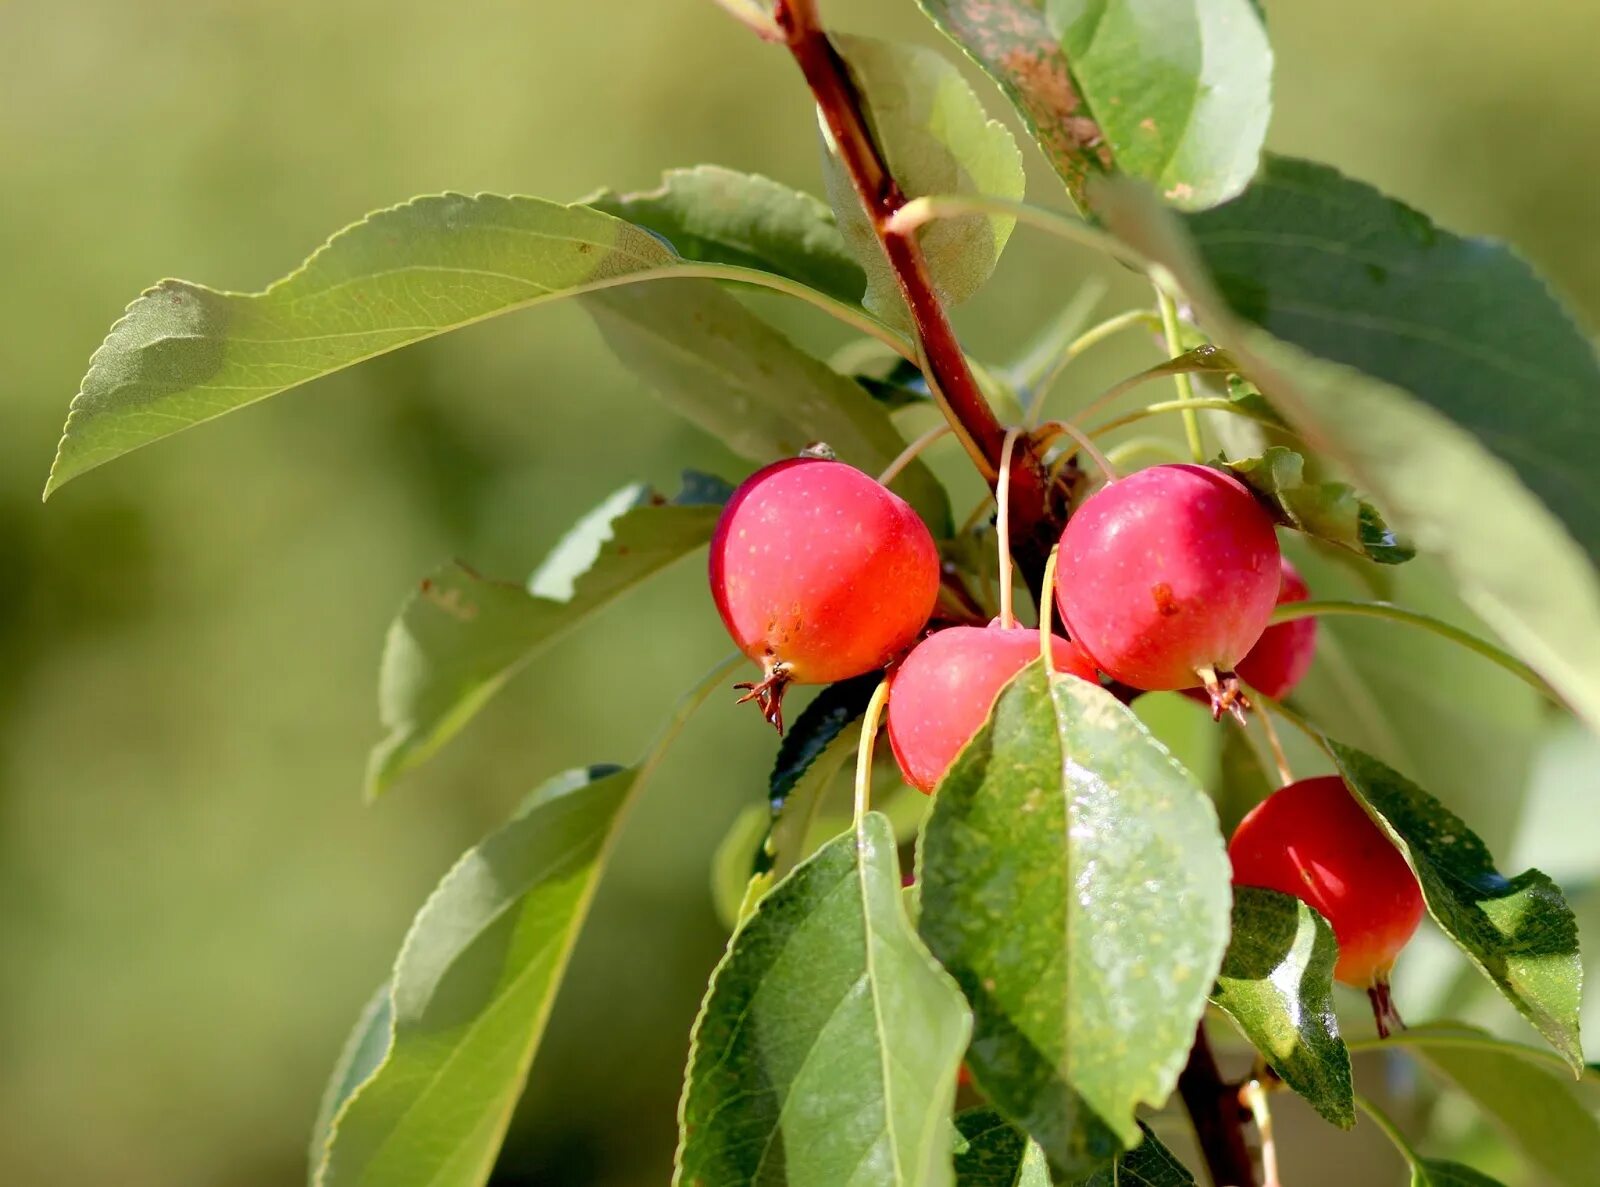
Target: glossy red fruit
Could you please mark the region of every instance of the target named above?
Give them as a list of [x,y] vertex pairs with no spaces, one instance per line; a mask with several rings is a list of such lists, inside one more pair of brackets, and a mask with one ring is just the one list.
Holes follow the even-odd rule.
[[[1116,481],[1094,494],[1072,515],[1062,536],[1056,581],[1057,605],[1069,633],[1096,665],[1114,679],[1142,690],[1175,690],[1193,686],[1209,670],[1226,677],[1264,633],[1280,587],[1280,554],[1271,517],[1239,481],[1206,466],[1183,464],[1152,467]],[[1233,705],[1232,690],[1211,688],[1216,710]]]
[[1328,776],[1298,781],[1273,793],[1242,820],[1228,845],[1235,885],[1269,888],[1297,897],[1319,911],[1331,924],[1340,948],[1334,977],[1351,986],[1383,989],[1385,1002],[1389,968],[1418,927],[1425,906],[1417,880],[1398,850],[1351,795],[1340,777]]
[[788,683],[831,683],[879,668],[913,643],[933,611],[940,581],[940,563],[933,537],[911,506],[862,472],[838,461],[804,457],[777,462],[753,474],[736,490],[720,518],[711,543],[709,569],[712,592],[726,627],[741,650],[763,667],[763,680],[746,686],[780,732],[782,690]]
[[[1272,699],[1281,699],[1287,696],[1305,675],[1315,655],[1317,636],[1316,618],[1308,617],[1268,627],[1251,650],[1237,665],[1236,672],[1244,682]],[[1276,605],[1308,600],[1310,591],[1301,576],[1287,558],[1283,558],[1280,587]]]
[[[1028,628],[1003,628],[997,622],[985,627],[957,626],[942,630],[921,642],[891,674],[887,716],[889,741],[907,784],[931,793],[960,751],[983,724],[1004,684],[1040,655],[1039,631]],[[1095,669],[1069,640],[1052,637],[1055,669],[1097,682]]]

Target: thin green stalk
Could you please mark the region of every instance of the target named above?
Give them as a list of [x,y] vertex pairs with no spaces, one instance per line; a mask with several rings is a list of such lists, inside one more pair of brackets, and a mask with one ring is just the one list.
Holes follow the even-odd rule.
[[1148,272],[1151,264],[1142,255],[1111,235],[1074,216],[1028,204],[974,194],[926,196],[912,199],[892,217],[890,231],[904,233],[938,219],[977,214],[1007,216],[1068,241],[1097,250],[1143,272]]
[[1099,276],[1091,276],[1084,281],[1046,329],[1039,333],[1023,355],[1008,370],[1011,381],[1018,390],[1034,390],[1056,366],[1063,349],[1083,332],[1095,307],[1104,296],[1108,286]]
[[[696,278],[728,281],[765,288],[801,299],[849,326],[877,340],[908,361],[917,362],[917,356],[910,342],[896,331],[860,309],[794,280],[757,269],[709,263],[677,264],[659,271],[659,279]],[[622,284],[634,280],[657,278],[657,273],[634,273],[620,278]]]
[[[1434,1047],[1492,1052],[1546,1065],[1553,1070],[1571,1075],[1573,1069],[1565,1060],[1553,1052],[1525,1044],[1511,1042],[1487,1035],[1429,1033],[1425,1031],[1399,1031],[1383,1039],[1379,1038],[1347,1040],[1346,1045],[1351,1054],[1391,1050],[1397,1047],[1429,1048]],[[1600,1073],[1586,1068],[1583,1075],[1592,1080],[1600,1079]]]
[[1156,324],[1156,319],[1146,310],[1136,309],[1126,311],[1087,329],[1060,352],[1053,365],[1036,384],[1027,412],[1027,423],[1033,425],[1038,423],[1045,400],[1066,367],[1079,356],[1092,347],[1127,329],[1143,324],[1147,325]]
[[1154,437],[1136,437],[1105,451],[1106,459],[1120,470],[1127,468],[1128,459],[1144,456],[1159,459],[1164,462],[1185,461],[1188,455],[1166,439]]
[[[1196,463],[1204,463],[1206,456],[1198,418],[1194,409],[1196,398],[1191,379],[1187,372],[1176,372],[1173,377],[1183,417],[1186,437],[1193,459]],[[1172,297],[1160,283],[1154,283],[1169,356],[1177,357],[1183,352],[1176,305]]]
[[[1183,412],[1187,417],[1195,411],[1215,411],[1228,413],[1270,425],[1292,436],[1297,436],[1269,416],[1252,410],[1232,400],[1221,397],[1199,397],[1189,400],[1181,399],[1154,403],[1089,429],[1091,436],[1099,436],[1114,430],[1155,416],[1172,412]],[[1147,373],[1135,378],[1141,380],[1155,376]],[[1128,388],[1124,387],[1115,394],[1120,394]],[[1132,386],[1131,381],[1124,381],[1128,386]]]
[[1335,600],[1310,600],[1281,604],[1274,611],[1270,622],[1276,624],[1311,616],[1342,615],[1390,620],[1424,629],[1482,656],[1518,678],[1555,703],[1562,704],[1558,694],[1530,667],[1493,644],[1431,616],[1385,603]]
[[1354,1102],[1378,1127],[1405,1158],[1408,1164],[1415,1164],[1420,1161],[1420,1156],[1392,1119],[1362,1094],[1354,1093]]

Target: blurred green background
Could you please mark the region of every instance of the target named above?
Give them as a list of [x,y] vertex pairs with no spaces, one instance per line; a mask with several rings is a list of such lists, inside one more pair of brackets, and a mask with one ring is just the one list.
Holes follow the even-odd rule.
[[[686,562],[547,655],[430,766],[372,808],[359,799],[365,749],[376,739],[375,672],[386,625],[412,580],[452,554],[495,574],[522,575],[574,517],[626,480],[671,484],[684,464],[738,477],[749,467],[671,416],[611,359],[577,306],[542,307],[389,357],[144,451],[70,485],[45,508],[38,497],[68,401],[105,328],[143,287],[168,274],[248,291],[287,271],[333,230],[373,208],[448,187],[574,198],[600,185],[644,188],[666,167],[712,160],[820,190],[807,98],[792,67],[703,0],[415,3],[410,0],[6,0],[0,8],[0,347],[6,379],[0,485],[0,1182],[40,1187],[294,1184],[323,1080],[351,1019],[387,968],[412,913],[447,865],[546,774],[575,763],[632,758],[674,698],[727,650],[695,562]],[[1600,248],[1592,181],[1600,162],[1600,95],[1592,60],[1600,19],[1592,0],[1534,0],[1515,6],[1355,0],[1339,5],[1268,4],[1278,60],[1274,146],[1331,161],[1463,229],[1517,242],[1593,323],[1600,318]],[[667,1182],[678,1079],[695,1004],[724,938],[708,893],[707,858],[740,806],[758,798],[775,741],[746,713],[714,700],[632,818],[557,1008],[496,1182],[615,1186]],[[1445,797],[1497,847],[1580,883],[1594,874],[1594,743],[1552,722],[1480,665],[1377,624],[1350,624],[1307,697]],[[1098,263],[1021,232],[993,285],[958,316],[965,340],[984,358],[1008,359]],[[1370,1131],[1346,1142],[1287,1107],[1284,1158],[1296,1184],[1349,1181],[1328,1156],[1369,1157],[1382,1182],[1403,1180]],[[908,0],[835,0],[823,7],[840,27],[938,43]],[[1424,947],[1399,987],[1414,1016],[1461,992],[1455,958]],[[1137,342],[1087,360],[1063,385],[1067,402],[1153,357]],[[1435,1131],[1500,1160],[1498,1143],[1446,1109]],[[813,315],[761,303],[816,348],[842,341]],[[1436,579],[1419,563],[1398,593],[1454,614]],[[1210,724],[1155,705],[1177,741],[1194,747]],[[1055,203],[1058,187],[1030,148],[1031,196]],[[1329,594],[1349,575],[1313,561]],[[1107,312],[1138,292],[1115,279]],[[1584,838],[1566,805],[1586,802]]]

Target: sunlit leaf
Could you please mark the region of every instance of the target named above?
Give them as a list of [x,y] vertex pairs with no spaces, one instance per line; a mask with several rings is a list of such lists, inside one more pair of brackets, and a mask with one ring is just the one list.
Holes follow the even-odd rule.
[[1235,476],[1272,507],[1279,522],[1319,539],[1333,543],[1379,563],[1396,564],[1412,559],[1416,551],[1397,539],[1374,506],[1358,498],[1353,488],[1344,483],[1307,481],[1304,471],[1305,460],[1299,453],[1284,447],[1272,446],[1259,456],[1220,463],[1222,467]]

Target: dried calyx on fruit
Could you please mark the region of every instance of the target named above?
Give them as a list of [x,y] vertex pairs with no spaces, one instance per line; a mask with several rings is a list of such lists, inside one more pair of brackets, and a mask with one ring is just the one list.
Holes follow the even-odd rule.
[[[1315,617],[1306,617],[1268,627],[1250,651],[1236,666],[1236,675],[1245,685],[1274,700],[1286,698],[1305,676],[1315,656],[1318,630]],[[1277,605],[1309,599],[1309,589],[1299,573],[1287,558],[1283,558],[1281,582]],[[1184,690],[1186,694],[1209,705],[1211,699],[1202,688]]]
[[1234,884],[1276,890],[1303,900],[1329,920],[1340,948],[1334,975],[1340,982],[1368,990],[1380,1035],[1401,1024],[1389,993],[1389,976],[1394,960],[1413,935],[1424,913],[1424,901],[1416,878],[1403,856],[1336,775],[1297,781],[1273,793],[1242,820],[1228,845]]
[[[926,793],[933,791],[957,756],[983,724],[1003,686],[1041,654],[1039,630],[1020,627],[1002,627],[997,620],[986,627],[958,626],[937,632],[919,644],[891,674],[887,718],[888,733],[893,752],[906,782]],[[1056,636],[1051,639],[1054,668],[1093,682],[1098,678],[1092,665],[1070,641]]]
[[1202,683],[1217,717],[1226,709],[1241,717],[1245,704],[1234,669],[1264,633],[1281,587],[1281,559],[1273,523],[1267,512],[1238,480],[1217,470],[1197,464],[1156,465],[1111,483],[1088,498],[1069,520],[1061,540],[1054,596],[1069,635],[1103,672],[1115,680],[1143,690],[1178,690]]
[[764,669],[761,681],[738,685],[781,733],[783,692],[788,683],[826,684],[880,668],[913,643],[933,611],[940,580],[939,556],[932,536],[911,506],[864,473],[844,463],[817,456],[803,456],[774,463],[751,476],[734,492],[719,520],[710,546],[709,581],[721,617],[738,647]]

